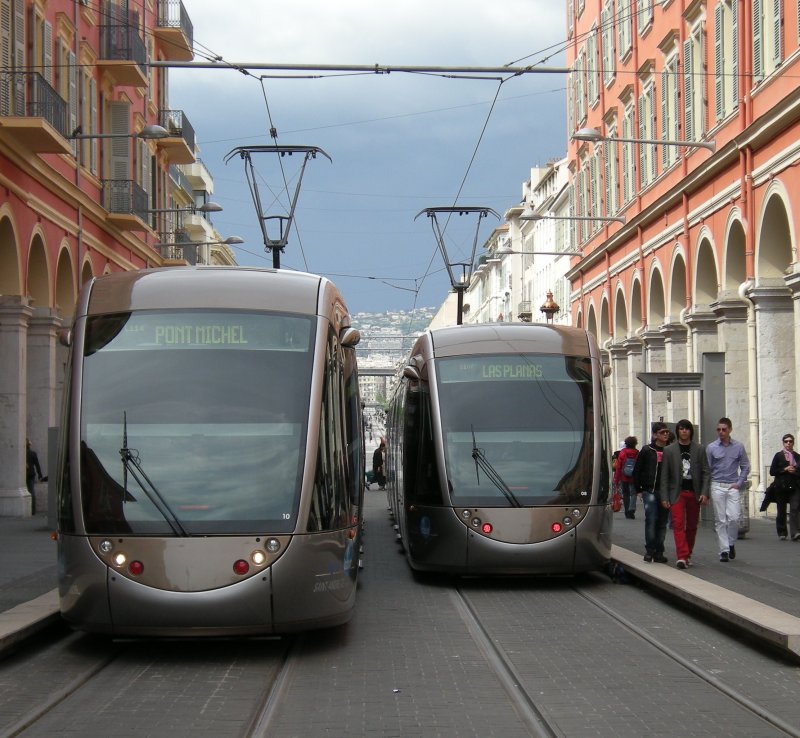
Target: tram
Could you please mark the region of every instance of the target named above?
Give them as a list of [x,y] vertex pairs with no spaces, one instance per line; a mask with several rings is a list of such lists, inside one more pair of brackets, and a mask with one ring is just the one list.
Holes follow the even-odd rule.
[[359,337],[339,292],[328,279],[304,273],[229,267],[176,267],[109,274],[86,283],[79,297],[74,323],[61,337],[70,348],[59,453],[58,518],[59,593],[61,616],[76,629],[116,636],[204,636],[278,634],[338,625],[350,619],[355,603],[362,530],[364,451],[355,349]]
[[595,338],[585,330],[551,325],[491,323],[429,330],[416,340],[394,394],[389,414],[387,463],[389,504],[407,560],[413,570],[446,572],[459,575],[570,575],[601,568],[610,558],[612,514],[609,504],[610,468],[601,361]]

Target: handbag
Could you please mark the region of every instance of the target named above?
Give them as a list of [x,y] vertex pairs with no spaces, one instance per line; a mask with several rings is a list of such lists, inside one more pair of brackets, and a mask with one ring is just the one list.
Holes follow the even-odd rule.
[[621,511],[622,507],[623,499],[621,494],[615,491],[612,496],[611,506],[613,512],[617,512]]

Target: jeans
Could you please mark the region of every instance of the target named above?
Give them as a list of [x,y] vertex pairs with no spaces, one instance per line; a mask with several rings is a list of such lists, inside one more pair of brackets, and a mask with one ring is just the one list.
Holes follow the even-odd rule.
[[671,518],[677,558],[686,560],[691,556],[696,538],[700,509],[699,503],[693,491],[681,491],[677,500],[672,505],[669,510]]
[[662,507],[658,496],[652,491],[643,491],[642,495],[645,513],[645,545],[648,553],[656,555],[663,555],[667,522],[669,514],[669,510]]
[[635,514],[637,497],[636,498],[637,492],[634,483],[630,482],[621,481],[620,485],[623,497],[623,509],[626,514]]

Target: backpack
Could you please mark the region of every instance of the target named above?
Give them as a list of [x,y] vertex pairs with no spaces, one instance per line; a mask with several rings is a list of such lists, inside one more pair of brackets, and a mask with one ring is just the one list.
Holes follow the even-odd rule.
[[622,475],[626,477],[631,478],[633,475],[636,459],[632,457],[628,457],[625,461],[622,470]]

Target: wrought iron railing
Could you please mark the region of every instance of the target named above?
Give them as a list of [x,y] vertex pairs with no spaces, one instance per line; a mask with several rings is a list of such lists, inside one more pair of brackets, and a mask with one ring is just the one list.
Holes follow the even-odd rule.
[[158,6],[157,23],[157,27],[170,28],[180,28],[189,43],[190,49],[193,45],[193,26],[183,4],[182,0],[159,0]]
[[194,152],[195,146],[195,132],[190,122],[182,110],[161,110],[159,114],[159,124],[167,130],[171,136],[178,136],[182,137],[191,151]]
[[138,33],[138,29],[132,25],[117,23],[115,24],[104,24],[100,26],[100,34],[101,48],[100,55],[102,60],[119,61],[131,61],[136,63],[143,71],[147,61],[147,52],[144,42]]
[[520,301],[518,305],[517,315],[519,319],[525,322],[529,322],[532,320],[532,316],[531,301]]
[[191,182],[183,171],[174,164],[169,166],[169,175],[173,182],[189,196],[193,196],[193,188]]
[[148,195],[139,184],[132,180],[103,180],[102,187],[102,200],[103,206],[107,211],[117,214],[133,214],[146,222],[148,207]]
[[67,129],[67,103],[45,79],[39,72],[24,72],[3,70],[0,74],[0,91],[9,90],[8,98],[2,97],[0,114],[10,116],[43,118],[62,136],[67,137],[69,133]]

